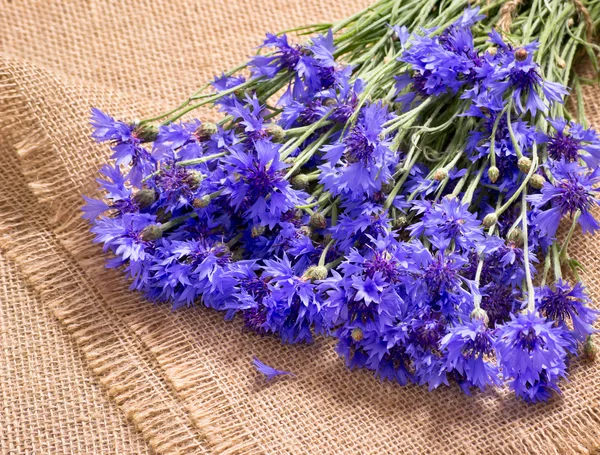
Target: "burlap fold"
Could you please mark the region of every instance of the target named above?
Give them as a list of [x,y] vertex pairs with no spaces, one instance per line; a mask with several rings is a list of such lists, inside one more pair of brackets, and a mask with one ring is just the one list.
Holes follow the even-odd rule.
[[[333,340],[320,339],[311,347],[291,347],[245,332],[239,323],[225,323],[220,315],[201,307],[173,312],[166,306],[154,306],[130,291],[120,273],[105,269],[99,246],[92,245],[87,225],[80,218],[81,195],[93,193],[98,168],[107,160],[109,149],[92,143],[88,123],[90,106],[98,106],[120,118],[144,117],[173,107],[214,74],[242,60],[264,32],[344,17],[368,3],[363,0],[328,3],[281,0],[254,2],[190,2],[184,0],[133,2],[6,2],[0,9],[0,217],[0,371],[1,375],[0,452],[5,453],[79,453],[244,454],[443,454],[598,453],[600,445],[600,364],[576,362],[562,394],[547,405],[527,406],[504,391],[465,396],[454,388],[429,392],[423,387],[382,384],[365,371],[349,372],[333,351]],[[583,276],[595,301],[600,295],[598,239],[577,237],[571,249],[588,269]],[[267,385],[259,379],[249,360],[255,355],[271,365],[291,371],[298,375]],[[595,91],[586,88],[586,104],[591,120],[600,120]]]

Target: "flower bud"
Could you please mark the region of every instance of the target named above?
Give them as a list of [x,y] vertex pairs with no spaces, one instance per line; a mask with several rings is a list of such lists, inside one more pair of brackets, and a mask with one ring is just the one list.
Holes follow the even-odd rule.
[[172,213],[169,211],[165,210],[164,206],[159,208],[157,209],[156,214],[156,218],[158,222],[163,223],[168,222],[172,217]]
[[439,182],[447,178],[448,177],[448,173],[446,169],[442,168],[435,170],[433,179]]
[[491,56],[495,56],[497,53],[497,47],[493,46],[489,47],[486,52],[488,53],[487,54]]
[[325,216],[318,212],[317,212],[312,215],[311,215],[309,223],[310,226],[316,229],[325,229],[327,226],[327,222]]
[[486,311],[481,308],[476,308],[471,312],[470,317],[473,320],[480,320],[487,326],[489,323],[489,317]]
[[294,189],[300,190],[304,190],[308,189],[309,185],[309,181],[307,176],[304,174],[299,174],[293,177],[291,182]]
[[402,228],[408,225],[408,218],[404,215],[400,215],[395,221],[395,227],[398,228]]
[[482,223],[485,228],[489,228],[493,226],[497,223],[498,219],[498,218],[495,212],[492,212],[485,216]]
[[143,142],[152,142],[156,139],[158,134],[158,130],[154,127],[150,125],[139,125],[134,128],[133,135],[139,139]]
[[569,20],[567,21],[567,25],[570,29],[574,24],[575,23],[573,18],[569,18]]
[[141,210],[143,210],[151,206],[155,202],[157,198],[157,192],[153,189],[142,189],[136,193],[133,197],[134,202],[136,203]]
[[201,184],[205,177],[205,175],[200,172],[195,170],[190,170],[192,171],[188,171],[188,174],[186,178],[186,182],[190,188],[194,189],[198,188],[200,184]]
[[564,69],[566,67],[566,63],[564,59],[559,56],[558,55],[556,59],[557,61],[557,66],[562,69]]
[[203,197],[193,199],[192,204],[194,208],[199,209],[205,208],[209,205],[210,205],[211,200],[210,196],[206,195],[202,196]]
[[518,247],[522,247],[524,243],[524,239],[523,232],[520,228],[516,227],[510,231],[507,236],[507,239]]
[[531,170],[532,163],[530,159],[524,156],[518,160],[517,166],[523,173],[527,173]]
[[311,236],[312,232],[310,227],[308,226],[301,226],[299,229],[300,233],[308,237]]
[[526,49],[524,48],[519,48],[514,51],[515,58],[516,60],[521,62],[527,59],[528,55],[528,53]]
[[256,238],[261,236],[265,231],[265,227],[263,226],[254,226],[251,230],[251,234],[252,238]]
[[157,224],[150,224],[143,229],[141,233],[141,237],[143,241],[153,241],[162,238],[162,231],[161,227]]
[[592,335],[588,335],[588,336],[585,343],[584,344],[584,348],[583,350],[585,358],[591,361],[595,361],[597,356],[597,349],[593,341]]
[[546,180],[542,175],[538,174],[533,174],[529,182],[532,187],[536,189],[541,189],[546,181]]
[[217,126],[213,123],[208,122],[204,122],[196,131],[195,133],[198,139],[202,142],[208,141],[212,136],[212,135],[216,134],[218,130]]
[[361,342],[359,341],[363,340],[364,336],[363,330],[361,328],[357,327],[358,328],[355,328],[351,331],[351,335],[352,339],[356,342]]
[[303,276],[304,278],[317,281],[326,279],[328,275],[328,269],[324,266],[310,266],[306,271]]
[[276,124],[269,124],[266,129],[267,132],[272,136],[274,141],[276,142],[280,142],[284,140],[286,136],[286,133],[284,129],[280,126]]
[[395,181],[391,180],[387,182],[382,184],[381,190],[384,194],[389,195],[392,191],[395,185]]
[[488,175],[489,179],[492,183],[496,183],[500,175],[500,173],[499,169],[495,166],[491,166],[488,171]]

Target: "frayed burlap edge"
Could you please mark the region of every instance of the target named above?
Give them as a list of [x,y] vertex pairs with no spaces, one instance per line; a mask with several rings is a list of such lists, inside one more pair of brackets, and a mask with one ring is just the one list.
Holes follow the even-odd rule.
[[[36,120],[8,69],[12,65],[5,59],[0,76],[0,103],[2,115],[0,119],[0,134],[11,143],[15,157],[3,156],[1,197],[0,247],[15,263],[79,345],[90,365],[112,397],[141,432],[153,449],[159,453],[208,453],[213,450],[219,453],[260,453],[258,446],[242,424],[238,423],[232,407],[212,377],[196,363],[172,366],[173,360],[194,341],[182,343],[183,333],[175,327],[164,327],[164,320],[154,313],[153,319],[144,321],[143,327],[133,327],[133,334],[111,311],[111,300],[122,295],[108,296],[88,284],[90,270],[79,264],[89,258],[98,257],[99,248],[91,244],[89,235],[73,238],[73,228],[80,220],[81,195],[73,192],[69,181],[55,178],[64,174],[61,163],[48,162],[51,140]],[[17,185],[24,187],[17,202],[13,196]],[[160,330],[148,330],[149,326],[162,326]],[[156,371],[164,371],[164,377],[156,377]],[[95,273],[110,273],[101,268]],[[78,277],[77,286],[73,282],[73,276]],[[13,134],[17,129],[20,133],[18,138]],[[123,333],[114,333],[117,326]],[[159,344],[156,336],[162,337]]]

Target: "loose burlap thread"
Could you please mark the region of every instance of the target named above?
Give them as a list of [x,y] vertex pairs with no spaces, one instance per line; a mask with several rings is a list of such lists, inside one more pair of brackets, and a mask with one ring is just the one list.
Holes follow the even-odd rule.
[[[563,383],[563,394],[546,405],[530,406],[518,401],[504,390],[467,397],[454,388],[429,392],[421,387],[379,383],[368,371],[348,371],[333,351],[333,340],[321,339],[309,347],[288,346],[245,332],[238,322],[225,323],[221,315],[201,307],[173,312],[165,305],[154,306],[132,291],[118,272],[105,269],[100,247],[92,245],[87,225],[80,218],[81,195],[96,192],[94,178],[110,152],[89,140],[88,109],[96,105],[120,118],[142,118],[172,108],[213,75],[245,59],[264,32],[346,17],[369,2],[346,0],[333,4],[279,0],[246,3],[238,0],[217,3],[184,1],[44,2],[6,0],[0,9],[0,273],[0,366],[1,380],[0,449],[2,453],[316,454],[396,453],[443,454],[600,453],[600,365],[574,361],[570,382]],[[583,275],[595,302],[600,297],[599,240],[578,236],[570,249],[588,269]],[[265,385],[249,362],[254,354],[270,365],[294,372],[297,376]],[[589,119],[598,126],[600,119],[595,88],[584,90]]]

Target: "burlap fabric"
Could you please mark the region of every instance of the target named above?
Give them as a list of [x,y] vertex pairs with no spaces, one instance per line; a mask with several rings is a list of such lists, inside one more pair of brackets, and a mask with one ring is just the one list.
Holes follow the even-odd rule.
[[[225,323],[220,315],[202,308],[171,312],[167,306],[154,306],[130,291],[120,273],[104,269],[100,248],[92,245],[87,226],[80,218],[81,195],[95,191],[94,177],[110,151],[91,142],[88,120],[90,106],[98,106],[120,118],[146,117],[174,106],[216,73],[243,60],[266,31],[341,18],[363,7],[369,0],[346,0],[331,2],[285,0],[257,1],[131,1],[121,2],[77,1],[49,2],[6,0],[0,6],[0,340],[0,451],[4,454],[118,453],[203,454],[543,454],[600,453],[600,363],[575,362],[563,395],[544,406],[527,406],[504,391],[466,397],[455,389],[427,392],[425,388],[381,384],[366,371],[349,372],[334,353],[332,340],[320,339],[313,347],[291,347],[245,332],[239,323]],[[599,240],[579,237],[571,247],[588,269],[583,275],[595,300],[600,297]],[[253,355],[276,367],[292,371],[298,376],[265,385],[249,362]],[[585,91],[589,117],[600,127],[596,90]]]

